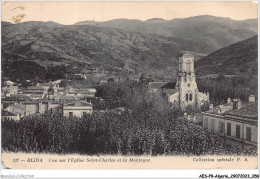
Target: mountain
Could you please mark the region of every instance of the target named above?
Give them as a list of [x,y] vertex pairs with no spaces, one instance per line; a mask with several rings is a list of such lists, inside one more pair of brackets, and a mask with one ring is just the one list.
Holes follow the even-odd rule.
[[205,43],[212,47],[212,51],[208,51],[208,53],[216,50],[223,47],[251,37],[257,34],[258,30],[257,25],[257,19],[241,20],[235,20],[228,18],[218,17],[206,15],[198,16],[180,19],[166,20],[158,18],[150,19],[145,21],[124,19],[117,19],[109,21],[101,22],[88,21],[84,21],[76,23],[78,25],[91,25],[101,27],[106,27],[122,29],[131,32],[138,32],[158,35],[168,37],[175,37],[188,40]]
[[258,57],[258,36],[254,36],[246,40],[238,42],[220,49],[199,60],[195,63],[196,75],[207,75],[213,74],[236,75],[240,75],[255,76],[257,75]]
[[[6,22],[1,22],[2,30],[2,76],[13,80],[20,78],[26,79],[37,78],[45,79],[49,72],[55,71],[51,76],[57,75],[61,78],[67,73],[78,73],[87,71],[96,68],[99,73],[103,73],[110,74],[116,72],[116,76],[123,75],[146,73],[152,75],[155,79],[164,80],[172,79],[175,73],[178,69],[178,57],[181,52],[190,52],[195,54],[195,60],[201,59],[203,62],[203,57],[221,47],[251,37],[257,33],[257,23],[256,19],[252,19],[241,21],[236,21],[229,18],[223,18],[211,16],[198,16],[182,19],[165,20],[158,18],[150,19],[146,21],[122,19],[118,19],[104,22],[96,22],[92,21],[82,22],[72,25],[64,25],[49,21],[45,22],[35,21],[13,24]],[[215,71],[210,71],[201,64],[202,71],[197,73],[212,73]],[[56,69],[48,68],[52,66],[59,67]]]
[[[90,25],[63,25],[52,22],[38,22],[34,21],[14,24],[2,22],[2,66],[3,76],[15,74],[14,79],[22,76],[29,78],[35,76],[39,76],[39,71],[44,74],[44,69],[52,65],[56,66],[69,65],[73,68],[79,68],[75,71],[79,72],[86,67],[94,67],[101,71],[113,71],[117,68],[119,71],[128,72],[132,71],[137,74],[145,72],[152,73],[158,70],[163,74],[171,73],[177,70],[178,66],[178,59],[179,53],[185,51],[194,52],[197,59],[206,54],[213,49],[205,43],[174,37],[169,37],[137,32],[130,32],[125,30],[108,27],[102,27]],[[28,73],[28,66],[32,69],[39,69],[34,73]]]

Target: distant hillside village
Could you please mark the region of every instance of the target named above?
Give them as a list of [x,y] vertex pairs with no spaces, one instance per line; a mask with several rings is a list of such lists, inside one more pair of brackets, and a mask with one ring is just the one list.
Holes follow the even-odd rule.
[[[208,130],[216,132],[225,139],[227,147],[234,146],[241,150],[246,147],[257,146],[258,125],[257,101],[254,95],[250,95],[247,101],[241,101],[239,98],[233,99],[228,98],[226,104],[219,105],[214,107],[210,100],[210,94],[207,92],[199,92],[197,85],[194,69],[194,56],[191,54],[183,54],[179,59],[179,72],[177,76],[177,82],[150,82],[146,83],[149,94],[162,96],[168,103],[185,111],[184,118],[199,125]],[[47,83],[41,83],[23,88],[11,81],[5,81],[2,87],[2,99],[1,103],[2,111],[2,119],[10,119],[19,120],[25,117],[30,117],[42,115],[56,115],[69,118],[76,117],[82,117],[85,115],[92,115],[93,111],[102,112],[107,110],[106,108],[100,109],[93,104],[96,101],[111,100],[97,96],[97,87],[93,87],[85,88],[81,87],[77,88],[70,86],[63,87],[61,84],[63,80],[51,81]],[[109,109],[119,114],[125,111],[124,106],[114,106]],[[115,79],[110,79],[106,81],[100,81],[99,85],[112,83]],[[140,83],[143,80],[141,76],[139,79],[132,79]],[[88,76],[80,76],[86,80]]]

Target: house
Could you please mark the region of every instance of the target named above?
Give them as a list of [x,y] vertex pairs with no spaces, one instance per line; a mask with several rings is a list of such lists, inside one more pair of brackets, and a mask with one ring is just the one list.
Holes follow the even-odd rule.
[[2,88],[2,93],[4,97],[10,97],[12,95],[18,94],[18,86],[11,85],[7,85],[3,87]]
[[12,86],[16,83],[9,80],[6,81],[4,81],[4,85],[8,86]]
[[62,115],[63,113],[63,104],[59,101],[52,101],[51,103],[50,101],[48,108],[49,106],[49,108],[48,112],[49,110],[51,114],[58,114]]
[[19,114],[19,117],[23,117],[24,116],[26,111],[25,112],[25,108],[24,105],[18,103],[14,103],[10,105],[6,108],[7,111],[15,114]]
[[87,74],[81,73],[77,74],[74,75],[81,77],[79,78],[84,79],[86,80],[87,78]]
[[81,88],[79,89],[77,94],[79,95],[77,96],[84,97],[94,97],[97,91],[95,88]]
[[211,104],[210,111],[202,112],[203,118],[203,128],[216,132],[224,138],[226,147],[230,148],[234,148],[239,151],[248,149],[253,147],[257,147],[258,142],[258,120],[257,105],[257,101],[253,101],[251,95],[248,102],[241,103],[243,102],[238,99],[231,100],[229,97],[226,104],[221,105],[215,108]]
[[61,80],[57,80],[53,82],[54,88],[60,88],[60,86]]
[[[74,101],[79,98],[77,97],[79,96],[67,96],[63,94],[59,94],[55,96],[49,96],[49,100],[52,100],[53,102],[57,102],[61,104],[66,104]],[[54,98],[51,98],[52,97]]]
[[49,83],[41,83],[36,86],[38,86],[43,88],[44,89],[44,93],[47,94],[49,89],[53,84],[52,82],[47,82]]
[[12,95],[9,97],[2,98],[1,103],[2,110],[3,109],[7,107],[11,104],[17,103],[21,103],[25,101],[29,100],[31,99],[27,96],[23,95]]
[[26,95],[27,96],[29,96],[33,99],[41,99],[43,98],[45,94],[44,92],[44,88],[40,86],[31,86],[27,88],[22,91],[22,93]]
[[70,103],[64,105],[63,108],[63,116],[66,117],[81,117],[87,114],[92,114],[93,110],[93,108],[92,104],[85,101],[76,100],[78,101],[74,101]]
[[72,88],[74,87],[68,86],[64,88],[66,92],[76,92],[76,89]]
[[54,95],[65,95],[66,94],[66,90],[63,88],[57,88],[57,91],[54,91]]
[[158,91],[161,91],[163,86],[168,83],[166,82],[150,82],[147,84],[148,90],[148,91],[154,93]]
[[168,94],[175,92],[175,83],[173,82],[149,82],[147,86],[148,87],[148,91],[152,93],[154,93],[159,92],[159,93],[164,95],[165,97],[167,93]]
[[25,108],[25,116],[39,114],[43,114],[47,109],[46,105],[42,105],[41,101],[39,100],[29,100],[31,101],[26,101],[22,103]]
[[77,92],[75,91],[70,91],[66,93],[66,96],[71,96],[72,97],[77,95]]
[[2,110],[1,113],[1,119],[4,120],[9,119],[16,120],[20,120],[19,114],[17,114],[4,110]]

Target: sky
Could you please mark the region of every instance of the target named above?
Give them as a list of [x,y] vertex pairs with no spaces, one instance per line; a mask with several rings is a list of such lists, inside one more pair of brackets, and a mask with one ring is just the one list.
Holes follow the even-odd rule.
[[67,25],[86,20],[104,21],[122,18],[144,20],[155,18],[162,18],[168,20],[176,18],[182,18],[201,15],[210,15],[222,17],[228,17],[236,20],[240,20],[258,18],[258,8],[257,3],[241,1],[225,2],[221,1],[195,2],[182,2],[172,1],[158,2],[154,1],[146,2],[148,1],[138,2],[96,2],[63,2],[59,1],[45,2],[12,2],[2,2],[1,6],[2,17],[2,21],[6,21],[14,23],[29,21],[53,21],[58,23]]

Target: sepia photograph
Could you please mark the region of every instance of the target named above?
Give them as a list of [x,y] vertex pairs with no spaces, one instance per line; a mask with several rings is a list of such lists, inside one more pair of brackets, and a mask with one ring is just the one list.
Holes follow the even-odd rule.
[[[258,169],[258,4],[250,1],[188,1],[100,2],[89,1],[73,2],[50,1],[46,2],[1,1],[2,14],[1,25],[1,160],[2,168],[17,169]],[[258,179],[257,175],[247,176]]]

